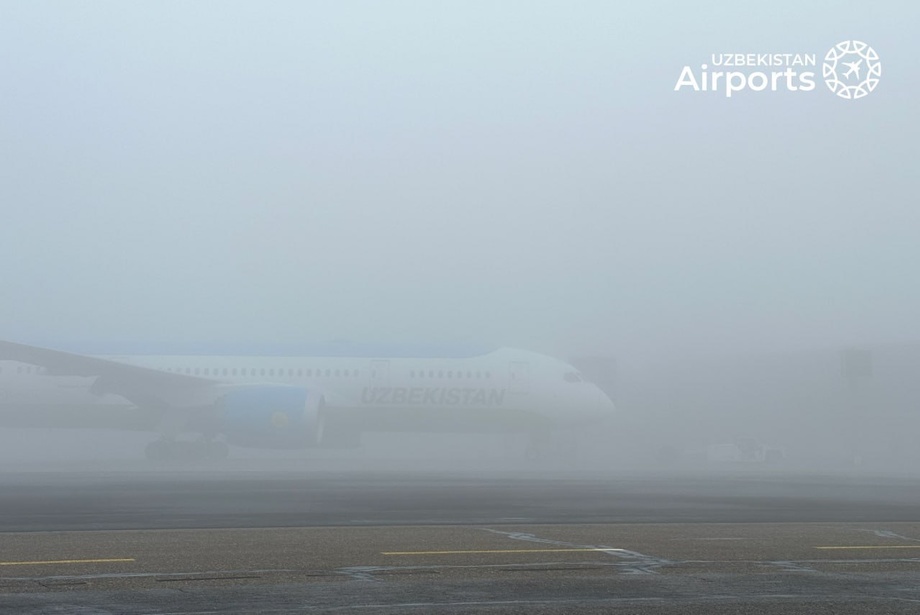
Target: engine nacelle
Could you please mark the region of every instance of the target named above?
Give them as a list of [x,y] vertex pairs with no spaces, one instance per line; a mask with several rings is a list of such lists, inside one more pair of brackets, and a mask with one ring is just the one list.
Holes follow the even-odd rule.
[[259,448],[302,448],[316,446],[322,438],[322,418],[323,400],[321,394],[301,387],[282,385],[235,385],[221,397],[217,404],[218,414],[220,418],[220,430],[226,435],[228,442],[240,446]]

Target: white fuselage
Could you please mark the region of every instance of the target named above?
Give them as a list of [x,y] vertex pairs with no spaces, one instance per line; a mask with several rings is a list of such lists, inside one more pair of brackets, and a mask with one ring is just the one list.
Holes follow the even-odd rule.
[[[407,358],[365,357],[312,357],[151,355],[105,356],[108,360],[227,383],[242,384],[288,384],[321,392],[331,419],[342,420],[363,431],[515,431],[543,427],[568,427],[602,420],[612,415],[613,403],[596,386],[585,381],[572,366],[547,356],[525,351],[505,348],[485,354],[467,357],[429,357]],[[53,376],[41,368],[14,361],[0,361],[0,424],[76,427],[80,426],[156,430],[155,423],[136,407],[117,395],[95,395],[91,390],[95,377]]]

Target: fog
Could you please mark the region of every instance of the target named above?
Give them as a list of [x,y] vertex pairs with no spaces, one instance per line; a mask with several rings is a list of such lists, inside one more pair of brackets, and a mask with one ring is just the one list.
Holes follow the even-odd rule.
[[[917,260],[920,69],[916,61],[920,6],[909,2],[646,3],[468,2],[172,2],[128,3],[2,2],[0,26],[0,188],[0,339],[59,348],[233,344],[239,347],[320,342],[451,343],[520,347],[573,361],[589,356],[615,359],[616,369],[601,383],[618,405],[615,419],[577,438],[578,455],[555,464],[567,471],[668,471],[723,468],[705,457],[709,447],[747,437],[784,451],[778,470],[913,472],[920,460],[911,446],[920,408],[920,287],[911,274]],[[362,450],[283,453],[235,450],[230,469],[252,460],[284,466],[375,467],[385,458],[397,469],[417,469],[422,458],[446,468],[530,470],[522,437],[367,435]],[[714,53],[817,53],[818,84],[814,92],[674,92],[681,68],[708,62]],[[2,463],[32,467],[81,461],[110,467],[141,458],[150,433],[7,429],[0,431]],[[878,88],[861,100],[838,99],[822,83],[820,63],[827,49],[847,38],[867,41],[885,65]],[[841,373],[841,351],[853,346],[870,352],[873,374],[850,382]]]

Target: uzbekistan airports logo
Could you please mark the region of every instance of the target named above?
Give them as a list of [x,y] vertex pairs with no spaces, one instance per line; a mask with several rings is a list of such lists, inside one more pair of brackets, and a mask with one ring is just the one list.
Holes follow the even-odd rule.
[[[683,67],[674,87],[674,91],[691,90],[695,92],[719,92],[729,99],[734,95],[751,92],[758,93],[766,91],[811,92],[816,89],[817,53],[711,53],[708,62],[702,63],[696,69],[689,65]],[[878,53],[865,42],[854,40],[847,40],[834,45],[824,56],[822,75],[829,89],[839,97],[849,100],[861,99],[876,89],[881,76],[881,65]]]
[[844,99],[856,99],[864,97],[873,91],[879,83],[881,72],[881,65],[878,54],[872,47],[862,41],[848,40],[837,44],[828,51],[824,59],[823,68],[823,75],[826,83],[832,92]]

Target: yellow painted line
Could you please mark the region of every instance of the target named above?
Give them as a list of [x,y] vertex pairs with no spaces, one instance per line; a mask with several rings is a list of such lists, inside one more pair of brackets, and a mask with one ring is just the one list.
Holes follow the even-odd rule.
[[82,559],[60,560],[23,561],[0,562],[0,566],[18,566],[41,565],[70,564],[95,563],[127,563],[137,561],[133,558],[107,558],[105,559]]
[[880,545],[858,546],[817,546],[816,549],[825,550],[861,550],[884,549],[920,549],[920,544],[915,545]]
[[603,552],[618,551],[621,549],[585,548],[557,548],[553,549],[509,549],[487,550],[455,550],[433,551],[416,551],[394,552],[381,552],[382,555],[393,556],[428,555],[480,554],[497,554],[520,553],[541,553],[564,552]]

